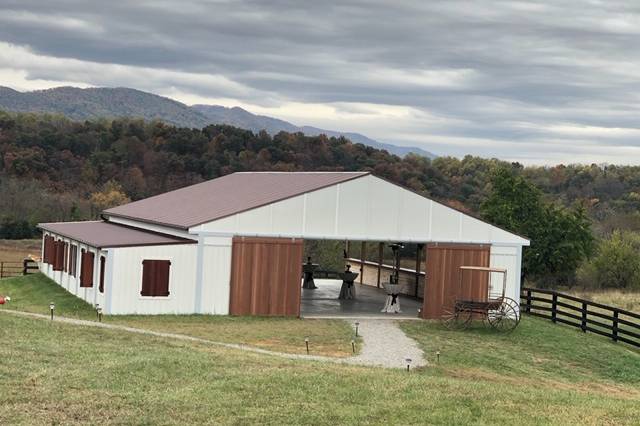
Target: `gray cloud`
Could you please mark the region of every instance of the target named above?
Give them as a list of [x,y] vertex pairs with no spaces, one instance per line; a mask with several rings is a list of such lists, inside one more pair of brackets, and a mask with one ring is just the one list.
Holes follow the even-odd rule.
[[12,84],[33,87],[58,82],[135,87],[184,100],[216,100],[305,124],[362,132],[385,141],[421,146],[441,154],[461,155],[468,153],[531,162],[581,161],[640,162],[640,3],[624,1],[546,1],[535,3],[516,1],[379,2],[213,1],[108,1],[2,1],[0,14],[0,69],[16,71],[21,77]]

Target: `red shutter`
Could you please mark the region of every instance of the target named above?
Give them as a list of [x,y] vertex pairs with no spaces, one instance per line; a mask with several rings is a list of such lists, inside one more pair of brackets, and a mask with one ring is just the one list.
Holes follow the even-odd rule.
[[53,271],[59,271],[63,270],[64,262],[64,241],[54,241],[54,250]]
[[100,293],[104,293],[104,286],[105,266],[105,261],[106,261],[104,256],[100,256],[100,268],[99,287],[99,291]]
[[142,287],[140,294],[143,296],[164,297],[169,296],[169,282],[170,260],[145,260],[142,262],[143,266]]
[[45,263],[53,264],[54,256],[53,250],[54,250],[53,244],[54,242],[53,237],[49,236],[51,235],[46,235],[44,241],[44,252],[43,259]]
[[93,278],[94,252],[88,252],[83,249],[82,251],[81,262],[80,285],[82,287],[93,287]]

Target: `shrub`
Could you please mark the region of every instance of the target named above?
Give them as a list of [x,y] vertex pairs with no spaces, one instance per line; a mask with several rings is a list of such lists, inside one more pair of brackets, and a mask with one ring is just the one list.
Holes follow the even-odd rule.
[[0,239],[25,239],[32,238],[37,232],[35,228],[26,220],[17,219],[9,218],[3,218],[0,222]]
[[631,289],[640,289],[640,234],[627,231],[615,230],[609,238],[601,241],[596,255],[591,261],[584,263],[578,272],[578,281],[585,287]]

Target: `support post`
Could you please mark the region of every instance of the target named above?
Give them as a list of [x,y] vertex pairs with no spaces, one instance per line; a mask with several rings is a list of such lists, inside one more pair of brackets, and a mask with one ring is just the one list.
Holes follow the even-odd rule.
[[416,298],[418,297],[419,287],[420,272],[421,262],[422,251],[424,246],[423,244],[419,244],[417,245],[416,256],[415,278],[415,290],[414,295]]
[[26,259],[23,259],[23,275],[27,275],[28,271],[28,258],[24,258]]
[[377,280],[377,288],[380,288],[381,280],[381,272],[383,259],[383,255],[384,243],[380,242],[379,245],[378,261]]
[[532,298],[532,293],[531,289],[528,289],[527,292],[526,301],[526,305],[525,310],[528,314],[529,313],[531,312]]
[[556,322],[557,310],[557,294],[553,294],[552,297],[552,306],[551,317],[551,321],[555,323]]
[[619,312],[616,308],[613,313],[612,335],[612,338],[614,342],[618,342],[618,320]]
[[362,240],[361,245],[360,258],[361,262],[360,271],[360,283],[362,286],[363,282],[364,268],[365,264],[366,246],[366,242]]
[[586,333],[587,323],[587,303],[585,302],[582,303],[581,322],[581,327],[582,331]]
[[4,264],[4,262],[0,262],[0,278],[3,278]]

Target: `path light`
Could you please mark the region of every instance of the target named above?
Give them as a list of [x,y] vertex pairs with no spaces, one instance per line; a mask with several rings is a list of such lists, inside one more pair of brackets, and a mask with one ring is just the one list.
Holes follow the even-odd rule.
[[358,330],[360,323],[356,321],[355,324],[355,336],[358,337]]
[[97,304],[95,306],[96,311],[97,319],[100,320],[99,314],[100,306],[101,305]]
[[52,321],[54,318],[54,312],[55,306],[54,302],[50,302],[49,306],[50,310],[50,315]]
[[309,353],[309,338],[307,337],[305,337],[305,342],[306,346],[307,356]]
[[353,338],[351,341],[352,349],[352,350],[355,355],[355,341]]
[[410,369],[410,366],[412,362],[412,359],[411,358],[407,358],[405,359],[407,366],[407,371],[411,370]]
[[102,307],[98,306],[96,310],[97,312],[98,317],[98,321],[101,322],[102,320]]
[[440,351],[436,351],[436,362],[439,363]]

